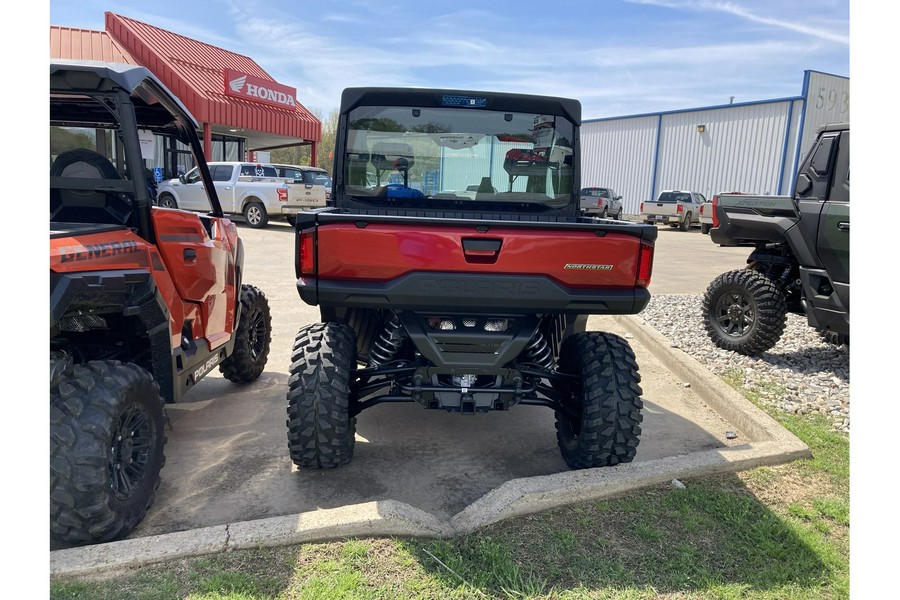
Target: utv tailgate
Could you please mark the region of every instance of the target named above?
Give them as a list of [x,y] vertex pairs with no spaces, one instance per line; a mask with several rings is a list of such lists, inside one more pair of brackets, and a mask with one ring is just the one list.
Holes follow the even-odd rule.
[[584,220],[576,222],[513,222],[354,215],[322,212],[306,216],[298,225],[297,260],[298,289],[303,300],[312,305],[336,305],[369,308],[412,309],[423,306],[423,297],[434,310],[534,311],[588,314],[634,314],[646,307],[656,227],[631,224],[597,224]]

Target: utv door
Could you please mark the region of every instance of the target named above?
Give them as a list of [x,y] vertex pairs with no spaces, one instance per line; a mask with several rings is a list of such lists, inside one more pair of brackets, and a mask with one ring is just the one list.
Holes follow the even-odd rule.
[[849,285],[850,253],[849,249],[850,231],[849,206],[849,156],[850,152],[849,131],[842,131],[840,137],[839,144],[833,170],[832,183],[827,200],[824,204],[819,221],[817,240],[817,254],[833,280],[833,284],[844,307],[849,309]]
[[810,253],[814,251],[820,267],[826,270],[839,300],[845,309],[849,308],[849,130],[825,131],[805,161],[797,178],[795,198],[801,217],[799,225],[803,231],[803,238],[810,241],[815,240],[815,248],[809,248]]

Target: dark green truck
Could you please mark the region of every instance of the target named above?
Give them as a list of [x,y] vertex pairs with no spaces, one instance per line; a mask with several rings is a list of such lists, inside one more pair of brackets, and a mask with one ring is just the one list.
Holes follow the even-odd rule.
[[836,343],[849,343],[850,316],[849,247],[850,224],[849,211],[849,123],[827,125],[821,128],[796,177],[793,194],[789,196],[757,196],[742,194],[719,194],[714,201],[711,240],[722,246],[753,246],[746,268],[722,274],[709,285],[702,302],[702,315],[709,336],[718,347],[749,355],[759,354],[773,348],[783,333],[788,312],[805,315],[810,326],[818,329],[826,340]]

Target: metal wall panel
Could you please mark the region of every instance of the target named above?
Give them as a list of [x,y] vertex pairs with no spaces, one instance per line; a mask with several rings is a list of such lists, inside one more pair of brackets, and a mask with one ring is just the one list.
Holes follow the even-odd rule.
[[727,191],[737,191],[756,194],[773,194],[778,190],[790,102],[785,101],[663,115],[655,193],[668,189],[699,191],[709,199],[715,194]]
[[771,100],[608,119],[583,121],[581,133],[581,187],[610,186],[622,195],[626,214],[638,214],[640,202],[654,199],[661,189],[677,189],[697,191],[709,198],[723,191],[741,191],[757,194],[792,194],[794,176],[819,128],[824,124],[849,121],[849,78],[806,70],[801,96]]
[[775,194],[782,195],[790,195],[793,190],[794,177],[798,167],[799,169],[797,152],[800,129],[802,122],[804,103],[803,99],[796,99],[791,104],[791,111],[789,128],[784,157],[784,164],[782,169],[780,189]]
[[850,91],[849,78],[832,75],[814,71],[807,71],[804,84],[804,95],[807,100],[800,149],[801,158],[806,154],[814,140],[818,129],[824,125],[834,123],[849,122],[849,97]]
[[652,196],[652,185],[658,116],[639,117],[587,122],[583,123],[580,136],[581,146],[581,187],[610,187],[622,196],[624,214],[638,214],[639,203]]

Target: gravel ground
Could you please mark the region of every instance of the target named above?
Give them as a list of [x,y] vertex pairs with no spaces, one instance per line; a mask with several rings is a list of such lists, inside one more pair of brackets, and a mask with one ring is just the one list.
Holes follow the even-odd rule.
[[638,315],[671,341],[672,345],[682,349],[717,375],[721,376],[736,369],[742,371],[745,388],[758,391],[762,402],[785,412],[796,414],[821,414],[831,419],[836,430],[849,434],[850,425],[849,412],[849,347],[826,344],[815,329],[808,326],[804,316],[789,314],[785,331],[778,343],[769,351],[758,357],[750,357],[720,349],[713,345],[705,330],[700,313],[702,295],[665,295],[652,297],[648,307]]

